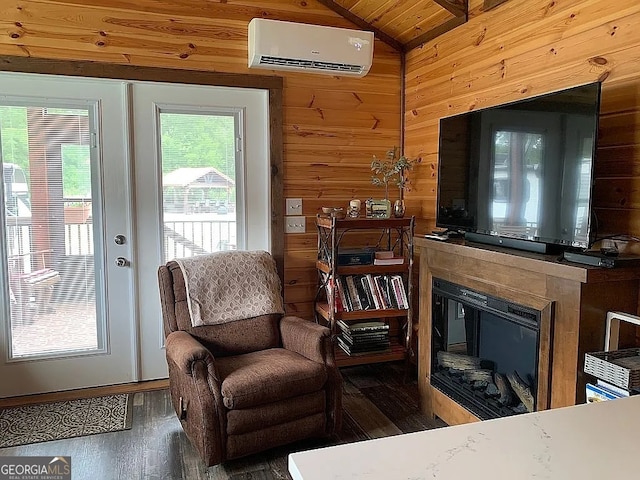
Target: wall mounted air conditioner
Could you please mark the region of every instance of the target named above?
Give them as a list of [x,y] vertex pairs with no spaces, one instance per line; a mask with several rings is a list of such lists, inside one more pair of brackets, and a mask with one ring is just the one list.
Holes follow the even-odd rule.
[[261,68],[277,70],[291,70],[336,75],[345,75],[361,77],[367,74],[371,66],[373,57],[374,36],[372,32],[271,20],[260,18],[254,18],[249,22],[248,41],[248,64],[250,68]]

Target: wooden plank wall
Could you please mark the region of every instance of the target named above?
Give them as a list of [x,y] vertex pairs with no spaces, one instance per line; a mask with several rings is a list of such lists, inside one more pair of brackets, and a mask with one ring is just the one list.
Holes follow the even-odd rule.
[[369,165],[373,154],[383,156],[386,150],[400,142],[400,121],[401,83],[399,54],[380,41],[376,41],[373,67],[368,75],[361,79],[308,74],[294,74],[247,69],[247,25],[251,18],[258,17],[348,28],[356,27],[316,1],[273,0],[266,2],[235,0],[216,2],[207,0],[0,0],[0,54],[67,60],[87,60],[118,64],[250,74],[271,74],[284,76],[284,197],[302,197],[307,233],[285,235],[285,300],[288,311],[310,318],[316,281],[314,263],[316,256],[315,214],[324,206],[346,206],[351,198],[381,197],[381,191],[371,185]]
[[467,23],[408,53],[406,76],[405,153],[410,156],[423,156],[423,167],[414,173],[415,186],[408,194],[411,204],[419,207],[421,213],[417,231],[427,231],[434,227],[437,177],[438,118],[470,110],[482,108],[598,80],[603,81],[599,144],[596,165],[594,205],[598,220],[598,235],[625,234],[640,236],[640,87],[640,28],[640,3],[636,0],[573,0],[510,0],[487,12],[482,11],[482,0],[469,0],[470,18]]

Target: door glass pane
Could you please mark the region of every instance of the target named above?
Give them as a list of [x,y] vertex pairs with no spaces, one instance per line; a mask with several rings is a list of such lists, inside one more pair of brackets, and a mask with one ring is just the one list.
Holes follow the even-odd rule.
[[10,300],[9,353],[13,359],[86,353],[103,347],[97,326],[96,283],[94,272],[94,259],[90,141],[90,113],[88,109],[0,105],[0,149],[3,168],[5,252],[8,284],[5,293]]
[[237,193],[236,174],[235,123],[236,117],[232,115],[160,112],[162,180],[163,184],[162,192],[164,225],[164,260],[199,255],[224,250],[232,250],[238,248],[237,229],[237,211],[243,207],[236,199],[242,197]]

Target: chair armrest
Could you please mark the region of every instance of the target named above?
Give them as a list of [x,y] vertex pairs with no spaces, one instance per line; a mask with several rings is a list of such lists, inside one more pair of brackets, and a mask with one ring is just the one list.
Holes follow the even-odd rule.
[[195,367],[197,362],[202,362],[206,368],[207,374],[213,378],[216,382],[220,382],[220,378],[215,365],[215,359],[208,349],[188,333],[183,331],[176,331],[169,334],[166,339],[166,351],[167,361],[175,364],[181,372],[189,376],[195,376],[197,371]]
[[206,347],[185,331],[175,331],[166,336],[166,354],[169,371],[170,392],[173,406],[187,436],[207,466],[218,464],[226,458],[225,448],[225,411],[220,390],[220,377],[217,371],[214,357]]
[[294,316],[284,316],[280,322],[280,331],[283,348],[297,353],[313,361],[330,365],[334,364],[333,350],[331,346],[331,339],[330,330],[326,327],[317,324]]

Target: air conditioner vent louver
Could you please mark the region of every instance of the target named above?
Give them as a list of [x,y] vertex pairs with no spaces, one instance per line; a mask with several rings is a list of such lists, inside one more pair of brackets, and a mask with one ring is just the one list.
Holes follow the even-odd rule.
[[305,60],[290,58],[286,58],[263,56],[260,59],[260,64],[265,65],[274,65],[323,70],[341,72],[350,72],[359,74],[362,73],[363,66],[336,63]]
[[374,36],[372,32],[289,22],[258,18],[250,20],[248,31],[248,67],[276,70],[298,71],[308,73],[361,77],[367,74],[371,68],[373,57]]

